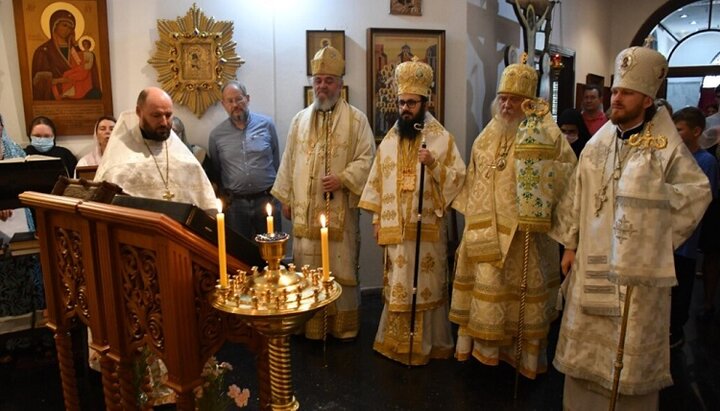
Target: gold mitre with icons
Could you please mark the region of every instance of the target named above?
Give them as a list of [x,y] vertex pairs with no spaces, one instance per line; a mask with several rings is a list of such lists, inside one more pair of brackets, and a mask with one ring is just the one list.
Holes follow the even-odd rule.
[[332,46],[326,46],[319,50],[314,56],[311,62],[311,74],[314,76],[319,74],[330,75],[341,77],[344,72],[345,62],[340,52]]
[[420,61],[418,57],[414,56],[411,61],[404,62],[398,65],[395,70],[395,78],[398,88],[397,95],[408,93],[423,96],[429,98],[431,94],[431,88],[433,84],[433,71],[430,65]]
[[536,98],[536,93],[538,81],[538,74],[534,69],[526,64],[527,54],[524,53],[520,63],[510,64],[503,70],[497,93],[507,93],[516,95],[531,99]]

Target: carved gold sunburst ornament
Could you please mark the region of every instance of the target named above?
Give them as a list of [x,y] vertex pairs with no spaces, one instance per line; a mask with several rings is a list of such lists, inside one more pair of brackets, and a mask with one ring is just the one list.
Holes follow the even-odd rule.
[[234,24],[230,21],[215,21],[213,17],[207,17],[194,3],[184,17],[179,17],[175,20],[167,20],[159,19],[157,23],[160,39],[156,42],[157,50],[148,63],[158,71],[158,81],[163,89],[170,94],[175,104],[186,105],[200,118],[210,106],[221,99],[221,87],[226,82],[236,78],[236,72],[245,61],[234,52],[236,44],[232,39]]

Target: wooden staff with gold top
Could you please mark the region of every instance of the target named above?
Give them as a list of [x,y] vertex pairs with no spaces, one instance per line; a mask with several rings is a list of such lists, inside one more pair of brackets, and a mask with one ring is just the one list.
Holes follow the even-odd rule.
[[[330,173],[330,162],[329,158],[331,154],[330,143],[330,137],[332,126],[332,110],[323,112],[323,121],[325,138],[324,153],[324,173],[327,177]],[[323,307],[323,353],[326,349],[326,341],[328,325],[328,306]],[[327,191],[324,193],[325,203],[325,213],[327,222],[328,232],[330,225],[330,201],[333,197],[331,191]]]
[[527,280],[529,264],[530,231],[524,231],[522,277],[520,287],[520,302],[517,329],[517,341],[515,349],[516,370],[515,374],[514,397],[516,400],[518,391],[520,370],[522,358],[522,341],[524,337],[525,314],[527,290]]
[[[415,330],[415,323],[417,304],[417,290],[419,271],[419,263],[421,240],[423,200],[424,189],[425,163],[420,163],[419,190],[416,237],[414,263],[413,283],[412,288],[411,308],[409,330],[409,342],[408,367],[412,366],[412,359]],[[415,123],[414,128],[422,133],[424,123]],[[422,138],[422,149],[427,147],[424,135]]]
[[626,289],[620,333],[616,355],[616,359],[614,363],[614,370],[612,391],[609,409],[611,411],[615,410],[619,387],[620,375],[623,367],[623,363],[625,339],[629,314],[629,310],[633,285],[627,285]]
[[536,168],[546,161],[552,161],[554,146],[539,130],[538,124],[549,112],[549,106],[543,99],[527,99],[520,105],[527,118],[519,125],[515,153],[517,194],[518,202],[518,230],[523,233],[523,256],[522,275],[519,289],[520,295],[515,352],[515,371],[514,399],[517,399],[520,371],[522,364],[522,358],[525,323],[526,304],[528,284],[531,232],[546,232],[550,229],[551,209],[543,208],[537,208],[537,204],[545,205],[550,203],[542,190],[537,188],[537,183],[532,184],[520,177],[524,175],[530,175],[537,172]]
[[[610,411],[614,411],[619,393],[620,374],[623,368],[624,348],[631,301],[631,296],[634,288],[632,284],[628,284],[626,287],[620,333],[614,366],[613,384],[609,409]],[[663,149],[667,147],[668,141],[666,137],[662,136],[654,136],[652,133],[653,123],[650,122],[643,133],[637,133],[632,135],[628,140],[628,145],[633,148],[648,150]]]

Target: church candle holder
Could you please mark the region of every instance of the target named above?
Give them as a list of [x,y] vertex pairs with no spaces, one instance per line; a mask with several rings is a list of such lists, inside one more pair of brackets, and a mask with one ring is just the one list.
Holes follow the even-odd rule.
[[243,322],[268,338],[268,346],[270,369],[271,409],[278,411],[298,410],[299,403],[293,394],[291,375],[290,337],[316,312],[339,298],[342,291],[341,286],[331,277],[326,281],[322,281],[322,268],[312,269],[308,266],[303,266],[300,272],[295,272],[295,264],[288,264],[287,269],[281,264],[289,234],[281,232],[256,235],[255,239],[259,246],[261,255],[268,265],[261,270],[253,266],[249,273],[238,269],[238,274],[230,276],[227,287],[217,286],[210,296],[210,303],[217,309],[240,317]]

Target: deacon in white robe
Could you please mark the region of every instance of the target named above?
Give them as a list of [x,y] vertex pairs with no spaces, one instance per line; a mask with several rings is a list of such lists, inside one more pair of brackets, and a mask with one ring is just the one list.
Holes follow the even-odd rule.
[[[446,219],[448,207],[461,188],[465,175],[465,166],[453,137],[427,110],[433,74],[429,65],[419,62],[416,56],[413,61],[399,64],[395,72],[398,90],[399,119],[381,142],[360,202],[360,207],[373,213],[373,222],[378,244],[384,247],[384,305],[373,348],[382,355],[405,364],[419,365],[428,363],[431,358],[447,358],[452,354],[453,342],[448,315],[448,279]],[[419,199],[423,195],[420,244],[417,269],[418,275],[416,291],[414,338],[410,347],[410,324],[413,308],[413,295]],[[423,193],[419,193],[421,164],[425,165]],[[428,147],[422,147],[423,140]]]
[[375,148],[374,138],[366,116],[359,110],[340,98],[344,62],[339,52],[330,46],[319,50],[312,62],[314,103],[297,114],[292,120],[285,149],[271,194],[282,203],[284,216],[291,220],[293,228],[293,258],[296,266],[308,265],[314,268],[321,267],[320,214],[326,214],[329,230],[330,272],[343,289],[340,298],[327,308],[327,325],[322,310],[305,325],[305,336],[310,339],[323,339],[326,327],[329,334],[340,339],[355,339],[359,329],[359,316],[358,309],[360,300],[358,276],[359,230],[359,212],[357,204],[368,175]]
[[565,374],[564,408],[571,410],[606,410],[610,401],[617,353],[626,294],[631,294],[619,386],[618,410],[652,410],[658,408],[658,391],[671,384],[669,338],[670,288],[676,283],[672,253],[692,232],[701,219],[711,197],[708,180],[678,135],[674,123],[664,108],[654,110],[653,99],[667,72],[667,62],[660,53],[645,47],[632,47],[621,52],[616,59],[610,119],[586,145],[567,193],[556,210],[556,222],[550,234],[567,247],[562,261],[563,271],[569,272],[562,287],[566,292],[566,302],[553,366]]

